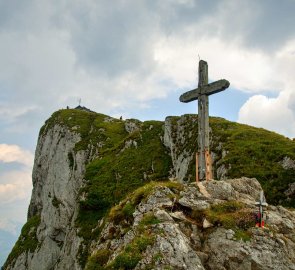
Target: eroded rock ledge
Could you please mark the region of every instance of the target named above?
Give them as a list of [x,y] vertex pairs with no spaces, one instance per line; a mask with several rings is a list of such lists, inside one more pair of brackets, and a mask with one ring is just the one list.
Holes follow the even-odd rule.
[[[255,203],[259,198],[261,187],[257,179],[241,178],[222,181],[211,181],[203,184],[210,196],[203,196],[196,184],[184,185],[172,182],[152,183],[136,191],[128,198],[112,209],[108,218],[104,219],[100,238],[91,244],[92,255],[87,262],[86,269],[201,269],[219,270],[230,269],[295,269],[295,213],[282,207],[269,206],[267,212],[266,229],[255,228],[253,215],[256,209]],[[204,226],[205,220],[209,226]]]

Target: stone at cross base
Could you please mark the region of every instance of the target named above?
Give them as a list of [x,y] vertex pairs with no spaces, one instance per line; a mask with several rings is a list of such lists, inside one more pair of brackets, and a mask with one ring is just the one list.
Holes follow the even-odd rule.
[[183,102],[187,103],[198,99],[198,151],[196,154],[196,181],[209,180],[213,178],[212,171],[211,157],[209,147],[209,103],[208,96],[219,92],[224,90],[229,87],[230,83],[224,79],[213,82],[208,85],[208,64],[203,60],[199,60],[199,77],[198,88],[187,92],[181,95],[179,99]]

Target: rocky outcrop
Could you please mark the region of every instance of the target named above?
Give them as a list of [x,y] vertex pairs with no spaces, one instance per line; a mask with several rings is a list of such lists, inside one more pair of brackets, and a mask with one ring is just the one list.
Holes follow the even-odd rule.
[[290,158],[286,156],[285,156],[283,160],[279,162],[284,169],[291,169],[295,170],[295,161]]
[[[263,269],[295,269],[295,213],[282,207],[268,206],[266,224],[265,229],[255,227],[253,214],[256,210],[255,202],[259,199],[261,187],[256,179],[242,178],[223,181],[212,181],[202,184],[210,196],[204,196],[196,184],[174,186],[168,183],[159,184],[152,188],[149,194],[136,206],[131,219],[128,220],[121,216],[122,220],[114,222],[126,204],[131,204],[134,199],[131,195],[126,201],[121,203],[106,221],[99,240],[92,243],[92,255],[86,268],[95,265],[104,268],[100,269],[130,269],[125,267],[130,263],[131,255],[136,257],[132,269],[207,269],[213,270]],[[102,265],[96,254],[102,250],[110,250],[108,259]],[[204,226],[204,220],[212,225]],[[137,247],[141,244],[141,249]]]
[[40,222],[35,235],[37,243],[35,250],[31,250],[24,252],[18,257],[12,259],[6,269],[13,269],[17,270],[28,269],[36,270],[45,269],[80,269],[77,263],[77,253],[81,240],[77,235],[77,230],[75,227],[75,221],[78,211],[78,192],[83,184],[83,177],[85,169],[86,159],[85,151],[74,152],[74,145],[80,140],[80,136],[63,126],[57,125],[50,129],[39,137],[35,155],[35,160],[32,179],[34,187],[28,212],[28,220],[36,216],[40,217]]

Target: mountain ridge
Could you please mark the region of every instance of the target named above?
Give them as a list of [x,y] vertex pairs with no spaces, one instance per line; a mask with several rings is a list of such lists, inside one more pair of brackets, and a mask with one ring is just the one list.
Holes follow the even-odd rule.
[[[87,264],[92,243],[100,235],[104,221],[112,206],[119,203],[128,194],[152,181],[175,179],[182,183],[194,182],[194,154],[197,143],[197,115],[186,115],[179,117],[167,117],[165,121],[141,121],[134,119],[121,120],[97,113],[69,109],[55,112],[46,122],[40,130],[33,172],[33,192],[28,214],[28,225],[24,227],[20,236],[5,265],[5,269],[39,269],[40,261],[45,269],[81,269]],[[210,118],[211,134],[211,147],[215,179],[236,178],[241,176],[256,177],[266,191],[267,201],[280,203],[294,207],[292,185],[295,181],[295,173],[292,163],[295,159],[295,142],[269,131],[235,123],[219,118]],[[126,214],[135,209],[136,205],[126,210]],[[45,254],[51,254],[49,258],[45,258]]]

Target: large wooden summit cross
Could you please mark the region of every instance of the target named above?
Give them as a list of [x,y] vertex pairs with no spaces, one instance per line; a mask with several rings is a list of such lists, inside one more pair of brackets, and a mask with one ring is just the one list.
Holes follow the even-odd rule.
[[180,96],[180,101],[187,103],[198,99],[198,151],[196,154],[196,181],[203,180],[208,180],[212,179],[212,172],[211,157],[209,149],[209,125],[208,100],[208,96],[219,92],[224,90],[229,87],[230,83],[226,80],[222,79],[212,83],[208,84],[208,66],[206,61],[200,60],[199,63],[199,77],[198,88],[192,90],[185,93]]

